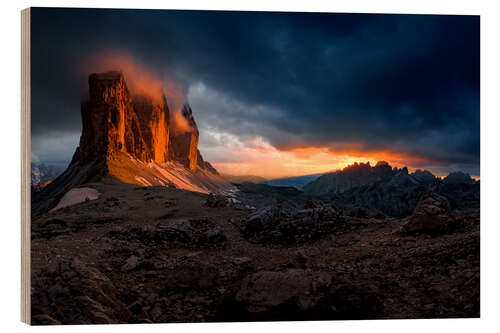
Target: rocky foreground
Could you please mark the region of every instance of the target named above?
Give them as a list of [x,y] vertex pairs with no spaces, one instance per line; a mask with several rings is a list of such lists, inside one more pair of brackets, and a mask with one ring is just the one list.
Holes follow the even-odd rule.
[[101,193],[98,199],[35,216],[32,223],[32,323],[37,324],[130,323],[283,320],[479,317],[479,210],[453,211],[446,198],[431,192],[424,194],[411,216],[400,219],[368,214],[361,208],[348,211],[329,201],[313,199],[291,193],[280,194],[256,193],[241,188],[236,200],[166,187],[144,187],[110,181],[87,185]]

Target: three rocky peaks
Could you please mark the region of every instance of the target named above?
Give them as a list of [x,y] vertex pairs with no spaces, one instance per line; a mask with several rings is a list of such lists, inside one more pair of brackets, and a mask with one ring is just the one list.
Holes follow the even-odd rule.
[[80,143],[67,169],[39,192],[32,194],[32,213],[36,214],[54,208],[67,192],[73,189],[96,182],[117,180],[121,182],[143,186],[169,186],[194,192],[207,193],[224,191],[229,185],[208,162],[204,161],[198,148],[199,132],[190,107],[186,103],[180,111],[172,112],[163,93],[151,92],[135,93],[128,89],[124,76],[121,72],[113,71],[104,73],[93,74],[89,75],[89,97],[81,104],[82,130]]
[[138,160],[146,163],[153,162],[160,164],[170,161],[174,161],[180,163],[193,172],[198,168],[205,169],[213,173],[218,173],[209,163],[204,161],[198,149],[199,132],[189,105],[185,104],[180,112],[187,126],[178,127],[173,120],[173,115],[169,109],[166,97],[162,93],[160,98],[147,94],[132,94],[127,87],[124,76],[121,72],[113,71],[105,73],[91,74],[89,78],[89,99],[82,103],[82,122],[83,128],[80,143],[80,161],[84,163],[104,158],[118,152],[126,153]]

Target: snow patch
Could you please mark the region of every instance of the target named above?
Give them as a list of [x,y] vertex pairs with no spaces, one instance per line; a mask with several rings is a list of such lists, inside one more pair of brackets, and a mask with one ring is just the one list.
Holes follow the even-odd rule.
[[52,212],[65,207],[70,206],[81,203],[86,201],[95,200],[99,198],[100,193],[96,190],[92,188],[73,188],[64,195],[59,202],[56,207],[55,207],[48,212]]

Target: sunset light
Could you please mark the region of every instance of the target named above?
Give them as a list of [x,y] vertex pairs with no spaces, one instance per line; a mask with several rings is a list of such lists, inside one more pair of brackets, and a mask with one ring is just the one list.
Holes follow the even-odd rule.
[[267,178],[278,178],[330,172],[338,170],[356,162],[361,163],[369,162],[372,166],[379,161],[385,161],[394,166],[399,167],[408,166],[410,170],[422,168],[429,160],[420,157],[382,151],[366,152],[354,151],[350,152],[344,151],[337,153],[328,148],[320,147],[305,147],[282,150],[278,149],[262,138],[256,138],[251,140],[239,141],[237,137],[232,137],[231,143],[216,149],[205,149],[207,156],[220,155],[220,150],[228,151],[227,156],[239,156],[232,161],[218,161],[216,157],[212,158],[214,166],[223,173],[235,175],[252,175]]

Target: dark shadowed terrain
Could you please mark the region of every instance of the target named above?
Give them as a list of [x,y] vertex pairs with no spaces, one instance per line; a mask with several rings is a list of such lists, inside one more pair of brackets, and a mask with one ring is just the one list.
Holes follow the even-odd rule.
[[370,216],[370,211],[361,208],[346,210],[330,200],[306,197],[297,191],[270,187],[266,189],[247,184],[229,198],[192,192],[166,187],[143,187],[109,180],[87,185],[101,193],[98,199],[35,216],[32,222],[32,318],[34,324],[54,324],[235,321],[248,320],[273,320],[479,317],[479,210],[457,212],[451,209],[447,199],[431,192],[424,195],[412,216],[405,218]]

